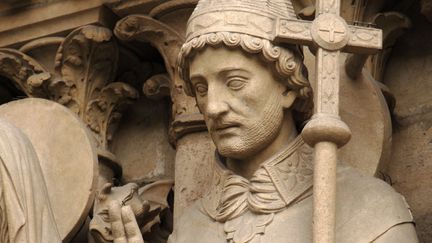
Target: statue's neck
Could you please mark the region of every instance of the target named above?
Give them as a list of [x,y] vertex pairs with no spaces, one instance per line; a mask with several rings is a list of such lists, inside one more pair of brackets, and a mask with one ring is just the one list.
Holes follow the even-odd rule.
[[252,156],[241,160],[237,160],[228,158],[226,161],[227,168],[234,172],[234,173],[243,177],[247,179],[250,179],[261,164],[279,152],[284,149],[296,138],[298,134],[293,120],[291,116],[288,117],[291,119],[284,119],[281,129],[279,133],[276,137],[269,145]]

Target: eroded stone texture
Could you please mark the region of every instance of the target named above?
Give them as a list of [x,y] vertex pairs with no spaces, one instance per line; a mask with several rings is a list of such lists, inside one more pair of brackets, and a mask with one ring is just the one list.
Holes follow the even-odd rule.
[[[186,207],[190,206],[193,202],[202,197],[207,188],[209,188],[213,174],[212,167],[212,162],[214,147],[214,145],[207,132],[201,132],[199,133],[193,133],[178,140],[177,145],[175,180],[176,181],[175,188],[175,200],[178,206],[175,209],[175,222],[178,217],[182,215]],[[196,142],[200,140],[200,144]],[[191,163],[192,160],[195,163]]]
[[432,217],[431,212],[432,204],[431,197],[432,193],[430,184],[432,180],[432,151],[431,147],[432,135],[432,98],[431,94],[432,86],[432,50],[429,45],[432,41],[432,35],[430,31],[432,24],[414,10],[410,16],[413,22],[413,26],[396,44],[385,74],[385,82],[396,97],[397,102],[394,115],[396,128],[393,139],[392,162],[389,166],[388,176],[395,188],[405,196],[412,209],[417,225],[417,229],[421,242],[432,242]]
[[[69,32],[74,29],[84,25],[93,24],[99,24],[112,27],[117,17],[109,10],[103,6],[104,0],[75,1],[73,0],[57,0],[49,2],[44,0],[23,4],[28,8],[20,8],[19,4],[13,5],[8,5],[0,3],[0,47],[11,46],[19,46],[34,39],[58,34],[59,35],[63,32]],[[14,10],[15,7],[19,10]],[[26,9],[26,11],[21,10]]]
[[128,182],[134,181],[136,182],[153,181],[163,178],[173,178],[175,151],[168,141],[168,122],[169,107],[167,103],[163,101],[154,101],[142,98],[129,108],[123,117],[122,122],[113,140],[112,148],[122,166],[123,172],[123,181]]

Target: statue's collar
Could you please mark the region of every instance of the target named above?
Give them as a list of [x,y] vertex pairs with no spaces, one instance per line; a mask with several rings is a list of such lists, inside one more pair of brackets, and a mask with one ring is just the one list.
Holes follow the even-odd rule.
[[254,174],[250,181],[236,174],[226,168],[219,155],[215,155],[214,172],[214,176],[211,189],[207,195],[203,198],[202,203],[204,212],[217,221],[224,222],[239,216],[249,210],[255,213],[265,214],[278,212],[290,205],[310,195],[311,192],[313,171],[312,160],[312,149],[304,143],[300,136],[299,136],[283,150],[262,163],[259,169]]

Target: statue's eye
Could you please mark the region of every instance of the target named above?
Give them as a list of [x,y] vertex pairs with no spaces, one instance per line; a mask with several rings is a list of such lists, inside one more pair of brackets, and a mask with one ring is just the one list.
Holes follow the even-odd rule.
[[199,83],[195,85],[195,89],[196,93],[200,95],[201,96],[202,96],[206,95],[207,91],[208,90],[207,85],[203,84],[204,83]]
[[227,82],[226,84],[229,88],[234,90],[238,90],[244,87],[246,83],[246,79],[245,81],[244,79],[237,77],[233,78],[230,78]]

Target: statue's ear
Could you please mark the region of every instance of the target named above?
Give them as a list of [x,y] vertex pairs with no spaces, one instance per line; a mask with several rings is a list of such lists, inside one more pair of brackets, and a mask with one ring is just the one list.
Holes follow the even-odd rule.
[[287,91],[283,93],[282,102],[282,106],[287,109],[292,107],[293,104],[297,97],[297,92],[292,90],[287,90]]

